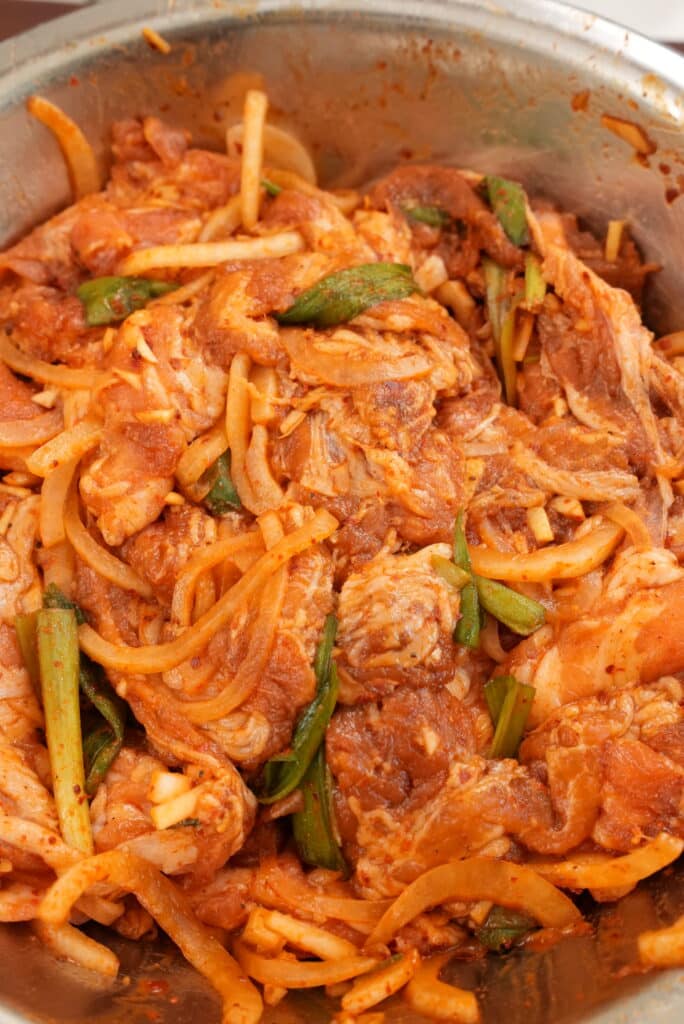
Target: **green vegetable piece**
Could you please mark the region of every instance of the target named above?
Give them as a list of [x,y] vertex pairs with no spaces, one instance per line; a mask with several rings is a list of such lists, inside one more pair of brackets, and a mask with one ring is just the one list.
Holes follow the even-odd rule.
[[346,877],[348,869],[335,834],[334,815],[332,804],[332,782],[325,756],[324,745],[321,745],[308,768],[301,787],[304,805],[302,810],[292,815],[293,834],[300,858],[307,864],[342,872]]
[[505,399],[507,404],[512,406],[516,404],[517,396],[517,373],[513,351],[515,328],[515,307],[511,307],[503,322],[499,345],[499,369],[503,382]]
[[401,206],[402,212],[406,215],[408,219],[417,222],[436,228],[446,228],[451,224],[452,220],[451,216],[445,211],[439,207],[430,205],[410,204],[405,204]]
[[511,274],[492,260],[484,257],[483,266],[485,281],[485,298],[488,317],[491,324],[496,360],[507,403],[511,405],[515,403],[517,387],[516,382],[517,374],[513,352],[516,303],[513,303],[510,292]]
[[266,178],[261,178],[261,185],[267,193],[269,195],[273,197],[277,196],[282,192],[282,188],[278,185]]
[[140,277],[128,277],[106,276],[86,281],[76,289],[76,295],[84,305],[86,322],[89,327],[102,326],[121,321],[134,311],[144,307],[151,299],[165,294],[175,289],[177,284]]
[[266,763],[263,774],[264,782],[263,789],[259,799],[261,803],[271,804],[290,794],[301,782],[323,740],[337,700],[339,682],[335,665],[332,659],[332,652],[337,626],[336,618],[330,614],[326,619],[322,637],[315,656],[314,667],[317,683],[317,692],[314,699],[305,710],[299,720],[294,733],[291,752],[284,755],[276,755]]
[[525,256],[525,287],[524,298],[527,305],[535,305],[541,303],[545,296],[547,288],[542,272],[540,261],[533,253],[529,252]]
[[460,617],[454,632],[454,639],[459,643],[472,649],[477,649],[479,645],[479,638],[481,627],[480,609],[477,591],[474,582],[469,582],[462,588],[460,599]]
[[220,456],[209,470],[205,482],[209,483],[209,489],[204,499],[205,508],[214,516],[222,516],[232,510],[241,509],[241,502],[230,474],[231,462],[230,450],[228,450]]
[[43,608],[56,608],[74,611],[78,626],[82,625],[87,621],[85,615],[79,606],[68,598],[64,594],[53,582],[44,590],[43,599]]
[[500,717],[504,702],[510,688],[516,681],[512,675],[501,675],[491,679],[484,685],[484,694],[493,725],[496,726]]
[[284,313],[276,314],[276,320],[282,325],[309,324],[322,328],[333,326],[351,320],[365,311],[383,301],[401,299],[419,290],[407,265],[395,263],[378,262],[349,268],[326,276],[316,284],[299,295],[293,304]]
[[519,183],[497,176],[489,175],[484,178],[484,184],[489,202],[510,241],[517,246],[526,245],[529,241],[529,234],[526,216],[526,199],[524,190]]
[[471,564],[464,526],[464,510],[459,510],[455,520],[453,538],[453,560],[456,565],[467,572],[471,572]]
[[454,632],[454,638],[458,643],[474,649],[478,647],[481,622],[479,599],[476,587],[472,577],[470,558],[464,528],[464,514],[461,509],[456,518],[454,529],[453,548],[453,558],[456,566],[471,576],[470,581],[463,586],[460,593],[460,617]]
[[332,653],[337,630],[337,621],[334,615],[330,614],[325,618],[321,639],[318,644],[314,659],[313,667],[317,685],[320,687],[329,676],[332,664]]
[[439,555],[433,555],[431,559],[432,566],[437,573],[451,586],[460,591],[466,585],[472,580],[471,575],[465,570],[460,568],[452,561]]
[[475,575],[475,581],[481,606],[491,615],[518,635],[528,636],[544,624],[546,612],[544,607],[538,602],[501,583]]
[[55,802],[61,832],[66,843],[88,855],[92,854],[93,846],[88,804],[85,791],[85,777],[83,759],[79,699],[79,651],[76,615],[72,609],[51,608],[38,611],[36,622],[37,642],[46,733]]
[[86,793],[93,797],[123,745],[127,713],[127,706],[115,693],[106,681],[102,672],[91,660],[81,654],[79,678],[80,689],[98,715],[92,727],[87,733],[83,743],[86,777]]
[[[85,735],[83,742],[86,778],[86,794],[93,796],[119,752],[123,743],[127,711],[125,703],[117,696],[105,679],[101,669],[82,653],[79,660],[79,689],[98,715],[89,716],[86,708],[82,709],[82,729]],[[49,584],[43,595],[43,607],[73,610],[79,626],[87,620],[81,608],[67,597],[55,584]]]
[[492,758],[511,758],[516,757],[535,694],[535,688],[519,681],[512,677],[512,681],[507,684],[508,688],[496,725],[495,732],[489,755]]
[[36,640],[36,634],[37,612],[15,616],[14,623],[18,642],[23,661],[33,686],[38,690],[40,686],[40,671]]
[[188,827],[196,828],[200,827],[201,822],[199,818],[188,817],[178,822],[174,825],[170,826],[172,828],[183,828]]
[[536,921],[514,910],[495,905],[491,910],[483,925],[477,932],[478,940],[490,951],[501,953],[507,951],[520,939],[530,932],[539,928]]

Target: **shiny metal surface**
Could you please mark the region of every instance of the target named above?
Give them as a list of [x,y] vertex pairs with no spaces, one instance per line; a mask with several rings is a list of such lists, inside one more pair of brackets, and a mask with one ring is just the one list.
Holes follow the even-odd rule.
[[[198,142],[220,147],[225,123],[237,119],[247,75],[266,84],[278,122],[292,126],[313,149],[323,180],[338,185],[357,184],[401,159],[439,159],[521,177],[532,194],[544,195],[579,213],[599,231],[610,217],[626,218],[647,256],[665,265],[648,297],[647,316],[658,330],[684,326],[684,146],[684,60],[657,45],[593,17],[546,0],[496,3],[365,0],[359,2],[172,0],[120,0],[90,8],[0,45],[0,243],[9,241],[68,201],[67,180],[57,148],[47,131],[25,115],[24,99],[35,90],[55,100],[81,123],[105,165],[108,127],[116,117],[154,112],[189,128]],[[684,912],[684,872],[650,882],[617,906],[608,906],[596,917],[596,937],[577,938],[546,952],[453,966],[453,979],[480,988],[485,1024],[548,1024],[590,1019],[596,1024],[674,1024],[684,1019],[683,972],[654,977],[620,973],[634,962],[635,932]],[[162,944],[119,945],[125,976],[108,990],[72,967],[56,964],[24,928],[0,930],[0,989],[8,1008],[0,1011],[0,1021],[161,1022],[219,1021],[218,1003],[200,979]],[[270,1011],[265,1020],[280,1024],[328,1021],[331,1010],[322,998],[308,994]],[[641,158],[600,123],[605,113],[639,123],[657,149]],[[142,25],[153,25],[174,44],[169,57],[150,50],[140,37]],[[409,1022],[408,1010],[398,1001],[387,1022]]]

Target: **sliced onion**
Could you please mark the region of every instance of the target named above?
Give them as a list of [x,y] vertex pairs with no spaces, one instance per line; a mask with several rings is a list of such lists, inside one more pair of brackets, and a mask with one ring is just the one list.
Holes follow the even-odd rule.
[[383,916],[367,940],[366,949],[387,944],[402,927],[429,908],[454,900],[469,902],[486,900],[527,913],[545,927],[564,927],[578,920],[580,913],[570,899],[529,867],[491,858],[475,857],[443,865],[427,871],[407,887]]

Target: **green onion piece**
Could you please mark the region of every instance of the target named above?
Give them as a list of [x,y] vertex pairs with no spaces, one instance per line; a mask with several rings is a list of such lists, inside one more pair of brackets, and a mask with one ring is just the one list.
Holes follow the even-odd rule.
[[493,261],[485,257],[482,261],[485,279],[485,298],[488,317],[491,324],[496,360],[500,377],[504,386],[504,392],[507,403],[513,404],[516,396],[516,369],[513,354],[513,347],[515,320],[515,304],[511,302],[510,288],[511,274]]
[[269,196],[275,197],[279,195],[282,191],[282,187],[278,185],[266,178],[261,178],[261,185]]
[[546,612],[544,607],[538,602],[501,583],[478,576],[474,576],[480,602],[485,611],[518,635],[527,636],[544,624]]
[[438,555],[433,555],[431,559],[432,567],[450,586],[459,591],[470,582],[472,582],[472,577],[467,571],[456,566],[453,561]]
[[403,204],[401,209],[408,219],[417,222],[436,228],[446,228],[452,221],[451,216],[444,210],[439,207],[430,205],[410,204]]
[[198,828],[201,823],[199,818],[188,817],[179,821],[174,825],[170,826],[170,828],[182,828],[187,827]]
[[535,694],[534,687],[521,683],[514,679],[508,685],[508,689],[496,725],[495,732],[489,755],[492,758],[512,758],[516,756],[522,737]]
[[290,308],[274,318],[282,325],[311,324],[320,328],[330,327],[350,320],[382,301],[402,299],[419,290],[407,265],[395,263],[378,262],[349,268],[326,276],[315,285],[300,294]]
[[83,744],[86,776],[86,791],[89,796],[94,795],[120,751],[123,744],[127,712],[126,704],[116,695],[105,679],[99,667],[82,654],[80,663],[79,680],[80,689],[98,714],[88,716],[95,719],[86,733]]
[[21,655],[31,681],[37,691],[40,687],[40,672],[36,640],[36,632],[37,612],[15,616],[14,623]]
[[85,782],[82,748],[79,700],[79,651],[76,615],[73,610],[51,608],[38,611],[36,626],[45,726],[55,802],[61,832],[66,843],[87,855],[93,853],[93,844]]
[[505,318],[502,327],[500,338],[498,359],[499,371],[503,381],[505,401],[508,405],[515,406],[517,395],[517,373],[513,351],[515,330],[515,306],[512,306]]
[[454,639],[459,643],[470,648],[475,649],[479,647],[479,638],[481,626],[480,611],[477,590],[474,583],[470,582],[463,587],[460,593],[460,617],[454,632]]
[[294,734],[290,753],[272,757],[264,767],[264,786],[259,798],[261,803],[271,804],[290,794],[301,782],[323,740],[337,700],[339,684],[336,668],[331,656],[337,627],[336,618],[330,614],[326,619],[322,637],[315,656],[314,667],[317,683],[317,693],[298,721]]
[[492,332],[496,348],[498,348],[503,322],[508,311],[509,298],[509,283],[510,277],[509,272],[491,259],[484,257],[482,263],[485,281],[485,298],[488,318],[492,326]]
[[467,573],[470,577],[470,581],[463,586],[460,593],[460,617],[454,632],[454,638],[458,643],[474,649],[478,647],[481,624],[480,606],[477,590],[472,577],[470,558],[464,528],[464,514],[461,509],[457,515],[454,528],[453,545],[453,559],[456,567]]
[[483,179],[489,201],[493,211],[497,217],[510,241],[517,246],[526,245],[529,241],[529,234],[526,216],[526,199],[524,190],[520,184],[499,176],[488,175]]
[[230,450],[226,450],[209,469],[203,482],[209,484],[209,489],[203,500],[206,508],[212,516],[221,516],[232,510],[241,509],[241,502],[230,474],[231,462]]
[[464,510],[459,510],[455,520],[453,536],[453,560],[456,566],[470,573],[471,571],[471,564],[464,526]]
[[321,744],[303,779],[301,788],[304,804],[303,809],[292,815],[293,834],[301,860],[309,865],[321,867],[348,874],[348,870],[335,834],[334,815],[332,804],[332,782],[325,756],[325,746]]
[[151,299],[165,294],[175,289],[177,284],[140,277],[105,276],[87,281],[77,288],[76,295],[84,305],[86,322],[89,327],[108,325],[125,319],[130,313],[145,306]]
[[542,272],[541,264],[538,258],[532,252],[527,252],[525,259],[525,283],[524,300],[527,305],[536,305],[542,302],[545,296],[547,288]]
[[72,601],[52,582],[45,590],[43,596],[43,607],[71,610],[75,612],[76,619],[78,626],[82,625],[87,621],[85,615],[82,610],[76,603]]
[[487,682],[484,687],[484,694],[492,722],[495,728],[499,720],[505,699],[511,686],[515,684],[516,680],[512,675],[503,675],[494,677]]
[[337,629],[337,621],[334,615],[328,614],[324,622],[322,635],[316,650],[313,665],[317,686],[320,687],[328,679],[332,664],[332,655]]
[[491,910],[483,925],[477,932],[478,940],[490,951],[501,953],[509,949],[521,938],[530,932],[539,928],[537,922],[523,914],[511,909],[495,905]]

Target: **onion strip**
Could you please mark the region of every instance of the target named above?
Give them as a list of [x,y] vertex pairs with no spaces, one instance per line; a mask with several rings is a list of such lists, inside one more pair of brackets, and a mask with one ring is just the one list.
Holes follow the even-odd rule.
[[420,964],[404,992],[404,998],[411,1008],[420,1014],[437,1019],[449,1021],[453,1024],[477,1024],[481,1017],[475,993],[439,981],[438,974],[452,957],[451,952],[443,955],[431,957]]
[[119,969],[119,960],[111,950],[71,925],[67,922],[57,925],[37,920],[33,922],[34,930],[43,943],[59,957],[67,959],[86,969],[108,977],[116,977]]
[[59,466],[45,477],[41,490],[41,500],[39,518],[39,528],[41,540],[44,548],[48,548],[64,541],[66,536],[64,517],[64,511],[68,493],[78,461],[74,459]]
[[139,275],[153,269],[197,267],[210,267],[229,261],[274,258],[288,255],[301,251],[304,247],[304,240],[298,231],[285,231],[274,235],[252,238],[243,238],[212,242],[162,245],[139,250],[126,257],[119,266],[119,274],[127,276]]
[[82,420],[70,428],[62,431],[54,436],[34,452],[25,462],[31,471],[38,476],[45,477],[64,462],[80,458],[98,444],[103,432],[102,425],[89,420]]
[[90,369],[73,369],[67,366],[52,364],[29,355],[14,346],[4,334],[0,334],[0,358],[14,371],[33,380],[59,388],[70,389],[95,389],[107,379],[107,374]]
[[671,926],[657,930],[643,932],[638,938],[638,948],[640,960],[645,966],[662,968],[684,966],[684,914]]
[[662,833],[654,839],[630,853],[623,856],[582,855],[557,863],[538,862],[533,865],[536,872],[553,884],[572,889],[590,889],[594,892],[631,886],[662,869],[678,858],[684,848],[684,840],[666,833]]
[[223,1024],[258,1024],[262,1011],[262,1001],[254,987],[242,974],[237,964],[206,928],[197,920],[182,890],[146,860],[122,850],[113,850],[87,859],[71,868],[52,885],[41,902],[38,913],[39,919],[51,925],[63,925],[67,920],[72,906],[78,897],[97,882],[106,880],[135,894],[140,903],[179,947],[184,956],[209,982],[220,993],[223,1000]]
[[66,162],[71,183],[76,199],[98,191],[100,187],[100,177],[94,152],[92,147],[77,124],[57,106],[42,97],[35,95],[30,97],[27,103],[27,110],[50,130],[56,138]]
[[544,548],[527,554],[513,554],[500,552],[480,546],[474,546],[469,549],[473,569],[477,574],[490,579],[523,582],[543,582],[554,579],[567,579],[582,576],[601,565],[616,548],[624,532],[620,526],[611,523],[600,526],[577,540]]
[[65,531],[69,541],[83,562],[95,571],[100,576],[122,589],[134,592],[145,598],[152,598],[152,589],[135,571],[131,566],[117,558],[93,538],[81,521],[78,510],[78,499],[75,487],[72,486],[67,499],[64,520]]
[[253,633],[248,650],[234,677],[219,694],[212,698],[182,703],[183,714],[191,722],[201,724],[223,718],[246,701],[263,676],[273,645],[287,585],[288,572],[285,564],[265,584],[258,620],[253,627]]
[[208,570],[227,561],[232,561],[234,556],[246,551],[254,551],[259,554],[263,549],[259,530],[220,540],[197,551],[182,569],[174,589],[171,608],[171,620],[181,625],[190,625],[195,584],[200,576]]
[[246,230],[252,231],[258,222],[261,193],[261,183],[264,149],[264,131],[268,102],[266,94],[262,90],[251,89],[246,92],[243,115],[243,141],[241,167],[241,184],[240,189],[242,222]]
[[640,551],[650,550],[653,546],[653,541],[645,524],[636,512],[621,502],[617,502],[601,509],[601,515],[622,527],[636,549]]
[[152,674],[167,671],[187,660],[204,648],[211,638],[233,615],[236,609],[264,584],[266,580],[291,558],[328,537],[337,529],[337,520],[324,510],[318,510],[309,521],[286,537],[257,561],[238,582],[217,601],[215,605],[183,634],[174,640],[163,644],[143,646],[135,648],[108,642],[87,624],[79,628],[81,648],[94,660],[106,667],[143,674]]
[[52,438],[62,430],[63,425],[61,412],[57,410],[51,410],[28,419],[20,420],[0,420],[0,448],[15,448],[33,445],[40,445]]
[[307,989],[333,984],[348,980],[377,967],[379,962],[376,958],[357,956],[322,962],[295,960],[265,957],[250,950],[244,942],[238,940],[234,946],[234,953],[239,963],[248,975],[263,984],[275,985],[286,988]]
[[406,888],[380,920],[367,940],[366,949],[387,944],[400,929],[429,908],[453,900],[472,902],[486,900],[530,914],[545,927],[564,927],[578,920],[581,916],[571,900],[529,867],[491,858],[475,857],[442,865],[427,871]]

